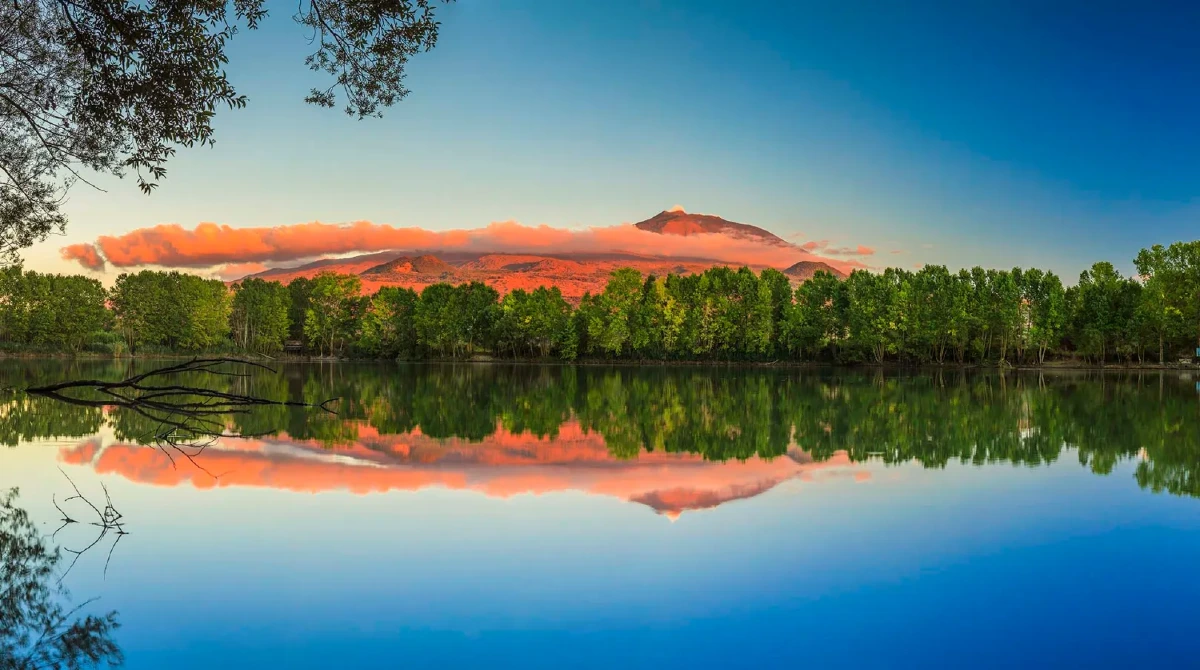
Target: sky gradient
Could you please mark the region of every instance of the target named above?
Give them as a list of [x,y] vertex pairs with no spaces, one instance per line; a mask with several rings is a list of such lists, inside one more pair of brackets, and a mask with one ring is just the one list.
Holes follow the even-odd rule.
[[1111,260],[1128,273],[1140,247],[1199,237],[1200,130],[1200,10],[1182,5],[1145,5],[1124,13],[1082,3],[924,4],[903,9],[870,3],[742,3],[658,0],[573,3],[527,0],[501,3],[464,0],[440,9],[442,31],[438,48],[411,61],[407,83],[413,93],[379,120],[358,121],[301,103],[306,90],[324,80],[305,71],[305,32],[290,21],[291,5],[268,2],[273,17],[258,31],[238,34],[230,52],[229,78],[249,97],[248,109],[217,114],[215,148],[180,151],[158,193],[143,197],[130,180],[99,179],[106,193],[79,186],[70,194],[68,232],[26,252],[27,268],[79,272],[59,257],[59,248],[170,222],[191,229],[202,222],[241,227],[361,221],[433,230],[478,229],[498,221],[579,229],[639,221],[675,204],[765,228],[791,241],[829,240],[834,247],[877,249],[870,265],[1037,266],[1055,270],[1070,283],[1093,260]]

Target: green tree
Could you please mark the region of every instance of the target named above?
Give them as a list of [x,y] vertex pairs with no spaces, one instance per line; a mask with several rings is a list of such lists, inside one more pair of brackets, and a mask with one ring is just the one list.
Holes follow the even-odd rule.
[[516,289],[501,299],[494,335],[497,348],[513,355],[548,356],[554,351],[560,351],[564,342],[564,334],[569,331],[571,310],[558,288],[539,287],[532,292]]
[[290,298],[289,309],[289,339],[303,343],[308,346],[305,334],[307,312],[310,306],[310,299],[313,283],[312,279],[304,277],[299,277],[292,280],[287,286]]
[[229,333],[229,316],[232,298],[223,282],[213,279],[208,280],[189,274],[173,272],[168,274],[166,295],[176,301],[171,313],[173,322],[179,329],[174,336],[167,334],[167,343],[172,347],[194,351],[215,347],[226,341]]
[[970,269],[968,274],[969,290],[967,321],[971,332],[970,345],[978,361],[987,361],[990,357],[991,349],[995,336],[994,326],[997,321],[995,314],[994,294],[991,287],[991,280],[994,275],[977,266]]
[[308,341],[315,344],[320,355],[335,356],[341,353],[348,340],[354,336],[360,304],[361,280],[357,275],[344,275],[323,271],[313,279],[305,321],[305,334]]
[[954,276],[949,288],[950,294],[948,301],[952,313],[951,324],[950,343],[956,361],[961,364],[965,362],[975,335],[975,330],[979,321],[978,316],[978,307],[975,298],[974,282],[975,274],[967,269],[962,269]]
[[902,306],[900,321],[907,334],[906,340],[920,359],[943,363],[947,354],[953,347],[957,331],[965,326],[965,306],[957,298],[957,278],[943,266],[927,265],[909,277],[901,288],[900,302]]
[[741,323],[741,339],[735,352],[737,356],[749,359],[758,359],[770,354],[773,350],[777,322],[775,317],[776,301],[772,286],[764,282],[747,267],[742,267],[735,274],[735,290],[734,307],[732,316]]
[[999,345],[999,359],[1001,363],[1007,363],[1009,354],[1014,344],[1022,337],[1021,318],[1021,290],[1020,286],[1022,273],[1020,269],[1013,269],[1012,272],[988,270],[988,284],[990,293],[989,304],[989,331],[995,335]]
[[895,351],[896,326],[894,307],[897,295],[896,286],[891,277],[855,269],[845,281],[847,305],[846,320],[849,343],[866,351],[871,359],[878,363],[884,362],[887,353]]
[[19,265],[0,267],[0,342],[23,343],[25,339],[26,319],[26,313],[23,302],[23,272]]
[[1038,364],[1044,363],[1047,352],[1051,347],[1057,346],[1063,335],[1068,319],[1066,296],[1061,280],[1053,273],[1034,269],[1025,272],[1022,276],[1022,297],[1026,322],[1026,338],[1029,347],[1035,351]]
[[643,291],[638,313],[638,323],[635,329],[639,334],[635,339],[635,352],[639,357],[655,359],[670,359],[678,356],[681,335],[685,320],[685,307],[671,288],[669,282],[670,278],[648,276],[643,285]]
[[759,279],[761,284],[769,295],[769,300],[771,307],[771,341],[770,348],[775,355],[783,355],[787,353],[786,338],[785,334],[786,324],[793,302],[793,289],[787,276],[774,268],[766,268],[760,274]]
[[642,276],[635,269],[623,268],[613,272],[602,294],[597,298],[593,309],[589,310],[587,328],[589,342],[594,352],[612,357],[619,357],[630,350],[632,320],[639,305],[642,292]]
[[702,343],[704,315],[700,307],[701,275],[680,275],[670,274],[665,278],[664,285],[665,291],[675,305],[676,315],[678,325],[674,344],[668,352],[674,358],[690,360],[709,353]]
[[358,346],[365,353],[374,357],[389,359],[411,359],[417,356],[417,335],[415,313],[419,298],[413,289],[396,287],[384,287],[371,297],[362,320]]
[[1073,320],[1076,343],[1086,353],[1095,357],[1100,363],[1104,363],[1117,344],[1132,314],[1126,302],[1126,281],[1110,262],[1098,262],[1081,274],[1074,293]]
[[795,302],[788,314],[785,339],[788,349],[799,359],[804,360],[806,351],[810,357],[814,357],[821,351],[834,346],[844,338],[845,296],[844,285],[828,271],[817,271],[812,277],[798,286],[795,292]]
[[264,353],[273,353],[281,350],[290,330],[290,313],[292,297],[287,287],[277,282],[254,278],[247,278],[233,285],[233,296],[230,317],[230,330],[237,345],[245,350]]
[[475,353],[478,347],[489,348],[492,342],[495,324],[499,315],[499,293],[493,288],[477,280],[456,287],[451,300],[460,316],[455,321],[459,328],[456,335],[457,347],[460,351],[464,351],[469,355]]
[[173,350],[196,351],[217,346],[226,340],[229,332],[230,295],[223,282],[178,272],[161,272],[146,270],[137,273],[119,275],[109,296],[119,329],[132,352],[144,345],[161,345]]
[[[0,83],[0,262],[13,259],[19,250],[66,226],[60,206],[82,168],[120,176],[133,171],[140,188],[148,194],[166,174],[166,164],[180,146],[211,145],[214,140],[213,118],[218,109],[244,107],[247,98],[237,92],[225,74],[228,42],[240,28],[255,29],[268,14],[263,0],[236,0],[179,5],[129,0],[33,0],[0,4]],[[313,49],[306,62],[310,69],[331,75],[330,86],[313,89],[305,101],[325,107],[335,106],[335,90],[343,91],[346,113],[361,118],[374,115],[407,95],[402,81],[408,58],[435,45],[439,33],[432,0],[402,0],[366,4],[334,0],[303,0],[292,17],[311,34]],[[93,247],[88,257],[93,265],[104,263]]]
[[1189,257],[1191,249],[1176,247],[1173,253],[1159,244],[1147,249],[1142,249],[1133,261],[1144,288],[1137,310],[1138,320],[1145,332],[1145,336],[1157,345],[1159,363],[1164,364],[1167,343],[1187,331],[1189,322],[1185,314],[1190,314],[1189,303],[1193,293],[1188,289],[1190,264],[1180,260]]
[[109,314],[105,306],[106,292],[97,280],[76,275],[43,274],[30,271],[24,272],[17,266],[0,269],[0,338],[17,344],[40,348],[75,352],[83,348],[107,325]]
[[415,312],[415,325],[419,345],[437,355],[456,355],[457,334],[460,329],[459,322],[462,316],[457,309],[455,297],[455,288],[447,283],[435,283],[422,290]]
[[77,275],[51,275],[51,298],[53,302],[50,308],[55,316],[54,335],[48,341],[52,344],[70,351],[78,351],[91,341],[108,323],[110,316],[105,304],[107,293],[98,280]]
[[1168,293],[1168,299],[1171,305],[1180,312],[1185,322],[1190,324],[1196,337],[1197,347],[1200,347],[1200,241],[1172,243],[1162,254],[1163,261],[1160,267],[1154,269],[1154,274],[1162,274]]

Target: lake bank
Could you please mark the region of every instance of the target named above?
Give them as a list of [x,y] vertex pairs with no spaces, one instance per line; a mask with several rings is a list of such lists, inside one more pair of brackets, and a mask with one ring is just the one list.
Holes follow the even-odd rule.
[[861,362],[799,361],[777,360],[772,361],[620,359],[578,359],[570,361],[550,358],[501,358],[482,354],[466,358],[427,358],[408,360],[395,360],[368,358],[249,354],[239,353],[178,353],[112,354],[93,352],[22,352],[0,351],[0,360],[187,360],[195,358],[231,358],[268,364],[283,363],[322,363],[391,364],[395,363],[416,364],[495,364],[557,366],[606,366],[639,367],[760,368],[857,370],[947,370],[1026,371],[1070,370],[1093,371],[1200,371],[1200,363],[1113,363],[1099,364],[1076,360],[1052,360],[1039,365],[1030,364],[902,362],[888,361],[883,363]]

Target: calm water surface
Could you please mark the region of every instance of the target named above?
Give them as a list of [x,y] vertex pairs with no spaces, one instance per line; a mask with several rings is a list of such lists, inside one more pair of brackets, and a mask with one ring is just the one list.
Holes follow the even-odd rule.
[[[103,484],[130,534],[105,537],[70,568],[71,552],[56,568],[76,603],[95,597],[85,612],[117,612],[121,627],[114,636],[130,668],[391,667],[897,667],[1190,666],[1196,664],[1200,555],[1200,400],[1195,379],[1175,373],[995,374],[506,366],[388,366],[299,364],[215,383],[275,398],[319,400],[341,396],[338,415],[273,407],[228,419],[229,429],[258,437],[220,439],[189,457],[154,440],[162,427],[127,410],[103,410],[8,394],[0,405],[0,491],[19,486],[19,502],[51,545],[82,551],[98,530],[81,522],[53,534],[64,511],[86,521],[71,480],[92,500],[104,501]],[[123,378],[137,363],[0,362],[0,387],[73,377]]]

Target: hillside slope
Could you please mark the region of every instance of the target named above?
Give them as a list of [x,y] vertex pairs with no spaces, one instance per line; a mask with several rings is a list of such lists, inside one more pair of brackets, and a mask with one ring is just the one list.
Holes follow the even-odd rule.
[[[321,271],[360,275],[364,292],[372,292],[383,286],[404,286],[419,290],[433,283],[479,281],[494,287],[502,294],[518,289],[530,290],[539,286],[557,286],[573,303],[585,294],[602,291],[611,272],[628,266],[646,275],[657,275],[698,273],[715,266],[731,264],[719,260],[672,256],[654,256],[616,251],[602,251],[567,253],[504,253],[443,250],[433,253],[411,250],[378,253],[335,259],[324,259],[293,267],[268,270],[252,276],[288,283],[297,277],[313,277]],[[729,221],[717,216],[689,213],[676,208],[635,224],[638,229],[665,236],[720,235],[795,250],[796,257],[803,259],[807,253],[766,230],[754,226]],[[795,283],[809,280],[820,269],[844,279],[846,274],[828,263],[818,260],[799,260],[782,271]],[[759,272],[770,265],[751,263],[751,268]]]

